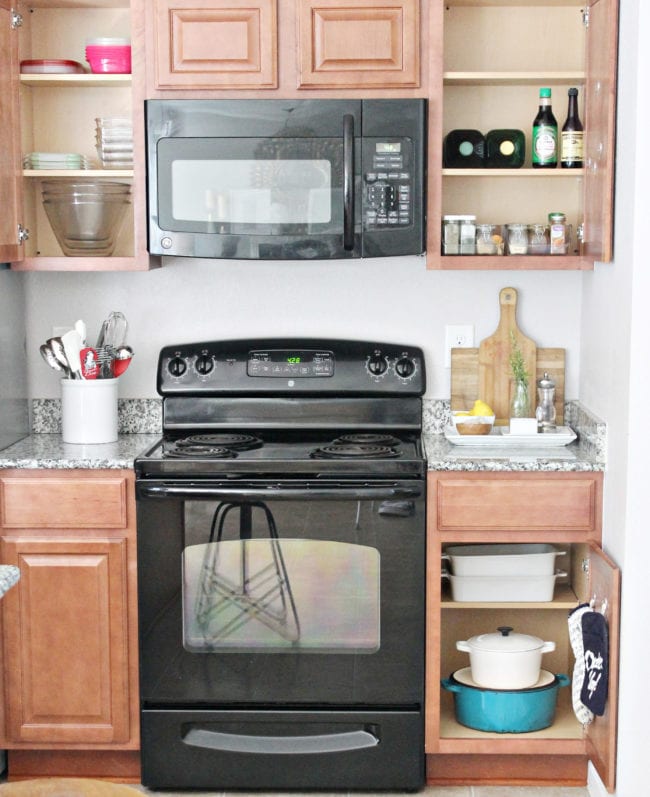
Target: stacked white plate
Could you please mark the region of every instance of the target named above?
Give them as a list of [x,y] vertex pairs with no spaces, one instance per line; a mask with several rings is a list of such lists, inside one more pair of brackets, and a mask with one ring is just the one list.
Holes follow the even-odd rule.
[[133,167],[133,129],[131,120],[123,117],[96,118],[96,149],[103,168],[108,169],[129,169]]
[[58,170],[62,169],[83,170],[90,168],[89,159],[81,154],[73,153],[35,152],[26,154],[23,161],[23,167],[27,169],[39,169]]

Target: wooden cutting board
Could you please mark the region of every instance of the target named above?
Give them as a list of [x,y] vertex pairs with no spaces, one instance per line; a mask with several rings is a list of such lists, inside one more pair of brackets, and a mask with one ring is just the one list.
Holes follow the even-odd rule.
[[480,343],[479,348],[451,349],[451,410],[469,410],[477,398],[484,400],[495,410],[496,425],[508,425],[510,400],[512,385],[510,357],[512,347],[511,330],[522,353],[530,378],[531,414],[537,403],[536,382],[547,372],[556,385],[555,401],[558,425],[563,424],[565,367],[565,350],[557,348],[549,349],[538,349],[534,341],[523,334],[518,326],[516,317],[517,301],[517,291],[513,288],[504,288],[499,293],[500,317],[496,331]]

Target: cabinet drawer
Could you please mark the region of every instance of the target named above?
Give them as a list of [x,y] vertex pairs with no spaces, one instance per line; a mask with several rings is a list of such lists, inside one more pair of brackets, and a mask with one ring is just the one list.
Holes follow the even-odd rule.
[[506,474],[482,478],[479,473],[455,478],[441,478],[434,480],[434,505],[437,531],[517,531],[598,532],[600,527],[600,479],[598,474],[573,478],[575,474],[559,474],[555,477],[549,476]]
[[41,472],[38,476],[23,478],[4,477],[0,480],[1,496],[2,525],[7,528],[125,528],[127,524],[126,499],[126,481],[125,477],[77,478],[47,478]]

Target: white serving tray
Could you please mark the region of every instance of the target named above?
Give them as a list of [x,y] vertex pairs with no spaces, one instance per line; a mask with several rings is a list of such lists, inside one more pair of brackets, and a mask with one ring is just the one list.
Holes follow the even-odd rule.
[[574,441],[578,437],[571,428],[566,426],[557,427],[556,431],[526,435],[511,435],[508,426],[495,426],[489,435],[462,435],[452,426],[446,426],[444,436],[450,443],[460,446],[475,446],[521,448],[542,448],[564,446]]

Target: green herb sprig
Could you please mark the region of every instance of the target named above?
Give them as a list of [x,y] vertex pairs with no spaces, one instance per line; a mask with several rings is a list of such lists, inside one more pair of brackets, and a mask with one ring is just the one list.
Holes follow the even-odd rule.
[[527,386],[529,379],[529,375],[525,365],[523,355],[517,342],[513,330],[510,331],[511,351],[509,361],[513,379],[517,382],[524,382]]

